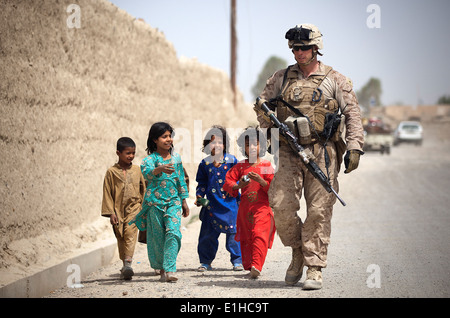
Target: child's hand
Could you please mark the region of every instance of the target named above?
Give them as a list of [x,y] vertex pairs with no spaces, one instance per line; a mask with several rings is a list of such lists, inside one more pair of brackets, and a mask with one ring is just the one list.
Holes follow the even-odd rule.
[[250,183],[250,179],[249,181],[244,181],[244,176],[242,176],[239,180],[239,182],[238,187],[241,188],[245,187]]
[[247,175],[250,179],[255,181],[259,183],[260,183],[260,180],[263,180],[261,176],[258,173],[254,172],[249,172]]
[[201,204],[197,202],[198,198],[201,198],[203,196],[197,195],[196,198],[195,202],[193,203],[197,206],[201,206]]
[[261,184],[263,187],[267,185],[267,183],[258,173],[254,172],[250,172],[249,171],[248,176],[250,179],[255,181]]
[[160,173],[163,172],[167,174],[172,174],[175,170],[175,169],[172,163],[170,164],[166,164],[159,166],[156,168],[155,169],[156,172],[155,175]]
[[119,223],[116,214],[115,215],[114,213],[110,215],[110,223],[113,225],[117,225]]
[[183,217],[188,217],[190,213],[189,208],[187,204],[185,198],[182,202],[182,208],[183,212],[182,213]]

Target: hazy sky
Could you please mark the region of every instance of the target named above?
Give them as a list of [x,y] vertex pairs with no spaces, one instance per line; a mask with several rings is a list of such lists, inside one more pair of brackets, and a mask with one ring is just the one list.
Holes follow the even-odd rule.
[[[311,23],[317,25],[323,35],[324,48],[320,60],[352,79],[356,90],[360,89],[372,76],[381,79],[383,93],[381,97],[382,103],[387,105],[399,102],[412,105],[435,103],[441,95],[450,95],[450,64],[448,60],[450,53],[450,0],[319,0],[313,1],[291,0],[237,0],[237,26],[238,48],[237,83],[247,102],[253,102],[251,89],[268,58],[272,56],[283,58],[290,64],[296,63],[284,37],[287,30],[300,23]],[[151,26],[161,31],[174,46],[178,56],[196,58],[200,62],[222,70],[230,74],[230,0],[112,0],[110,1],[136,18],[142,18]],[[371,4],[375,4],[376,8],[372,10]]]

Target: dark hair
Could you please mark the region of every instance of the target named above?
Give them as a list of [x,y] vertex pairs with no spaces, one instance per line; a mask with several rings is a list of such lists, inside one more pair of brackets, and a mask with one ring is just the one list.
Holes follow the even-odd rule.
[[265,155],[267,146],[267,142],[266,138],[264,134],[259,128],[258,126],[254,127],[250,126],[246,128],[245,128],[243,132],[237,139],[237,143],[240,148],[243,155],[246,156],[248,155],[245,152],[245,143],[248,142],[256,140],[259,144],[260,148],[259,155],[261,157]]
[[132,147],[136,148],[136,144],[135,143],[131,138],[127,137],[122,137],[117,140],[117,142],[116,147],[117,151],[121,152],[127,147]]
[[229,141],[227,133],[225,128],[221,126],[217,125],[214,125],[207,133],[203,141],[203,146],[202,151],[207,154],[210,154],[211,152],[209,145],[211,141],[213,136],[222,138],[224,146],[224,153],[227,153],[227,150],[229,145]]
[[[157,147],[155,142],[154,141],[164,134],[167,130],[168,131],[172,134],[173,137],[174,133],[174,129],[170,126],[170,124],[163,122],[155,122],[151,127],[149,131],[147,142],[147,148],[146,150],[149,155],[155,151],[156,151]],[[171,149],[172,150],[173,149],[173,145]]]

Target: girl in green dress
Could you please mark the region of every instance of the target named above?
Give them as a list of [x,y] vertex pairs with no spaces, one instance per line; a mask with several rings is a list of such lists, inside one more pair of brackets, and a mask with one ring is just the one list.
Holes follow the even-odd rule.
[[188,196],[188,189],[186,184],[184,171],[180,155],[173,151],[173,129],[168,123],[158,122],[151,126],[147,142],[147,151],[148,155],[141,164],[141,172],[148,183],[141,211],[131,223],[135,223],[139,230],[147,232],[147,245],[148,255],[151,267],[160,271],[162,281],[174,282],[178,279],[173,275],[176,271],[176,259],[181,246],[181,233],[180,228],[181,216],[187,217],[190,213],[186,200]]

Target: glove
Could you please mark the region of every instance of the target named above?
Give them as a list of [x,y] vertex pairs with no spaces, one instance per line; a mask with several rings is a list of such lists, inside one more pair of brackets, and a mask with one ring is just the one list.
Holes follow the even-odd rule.
[[364,153],[358,150],[350,150],[348,151],[347,151],[345,156],[344,159],[345,169],[344,173],[349,173],[354,170],[357,169],[358,165],[359,165],[360,155],[364,154]]

